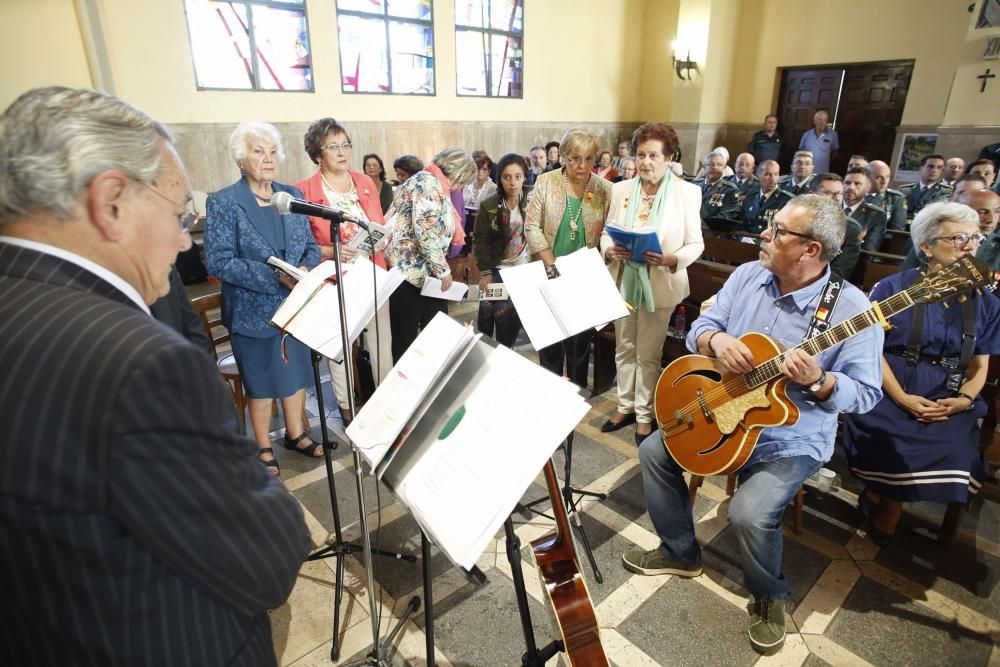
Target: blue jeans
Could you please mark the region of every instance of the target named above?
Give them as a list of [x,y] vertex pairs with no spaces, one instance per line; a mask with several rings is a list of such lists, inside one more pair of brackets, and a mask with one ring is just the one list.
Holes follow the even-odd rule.
[[[729,507],[728,519],[740,542],[745,586],[756,597],[780,600],[790,596],[790,587],[781,572],[783,537],[780,521],[785,508],[805,480],[819,469],[822,463],[807,456],[792,456],[743,468],[739,474],[739,485]],[[688,488],[683,478],[683,470],[668,453],[658,432],[654,431],[639,447],[639,458],[648,513],[661,542],[660,551],[666,558],[690,566],[701,564],[701,550],[696,540]]]

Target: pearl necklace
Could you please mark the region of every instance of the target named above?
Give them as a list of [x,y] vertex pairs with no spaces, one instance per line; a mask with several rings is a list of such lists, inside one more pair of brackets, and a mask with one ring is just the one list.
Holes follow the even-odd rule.
[[564,174],[564,188],[566,200],[565,205],[567,209],[571,211],[569,223],[570,227],[570,241],[575,242],[577,233],[579,226],[579,221],[582,215],[583,201],[590,178],[588,173],[588,179],[584,186],[584,194],[579,198],[581,203],[574,214],[570,202],[571,196],[569,188],[569,179]]

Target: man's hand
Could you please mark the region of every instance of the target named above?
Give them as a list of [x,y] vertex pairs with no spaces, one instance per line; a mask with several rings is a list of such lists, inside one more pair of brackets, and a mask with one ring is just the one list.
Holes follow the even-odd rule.
[[784,352],[783,374],[792,381],[807,387],[817,382],[822,375],[822,371],[816,359],[797,347]]
[[751,371],[754,366],[754,359],[750,350],[742,341],[724,332],[719,332],[713,336],[710,342],[711,349],[727,372],[734,373],[745,373]]

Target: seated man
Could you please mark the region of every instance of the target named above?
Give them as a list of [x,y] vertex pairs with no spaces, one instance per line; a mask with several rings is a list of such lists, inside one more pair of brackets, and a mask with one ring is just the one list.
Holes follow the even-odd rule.
[[779,165],[775,160],[765,160],[758,169],[758,177],[760,188],[747,196],[743,203],[742,210],[742,230],[752,233],[759,234],[769,225],[775,213],[794,197],[788,192],[778,189]]
[[742,153],[737,156],[735,172],[733,176],[726,178],[735,185],[736,185],[740,192],[739,202],[741,206],[746,197],[756,191],[759,187],[758,181],[754,174],[755,163],[753,155],[749,153]]
[[965,163],[963,159],[958,157],[953,157],[946,160],[944,171],[942,177],[942,183],[953,187],[958,180],[963,174],[965,170]]
[[705,174],[704,178],[693,182],[702,189],[702,203],[700,214],[703,222],[711,218],[720,219],[735,220],[739,214],[739,201],[740,191],[734,184],[724,178],[724,171],[726,166],[725,157],[721,152],[715,150],[706,155],[703,163]]
[[[844,278],[849,280],[860,256],[860,251],[864,233],[861,224],[851,218],[847,218],[846,229],[842,246],[839,253],[831,259],[831,267],[834,272]],[[843,200],[844,182],[838,174],[827,173],[816,176],[811,183],[811,193],[830,198],[840,206]]]
[[864,155],[855,154],[850,157],[847,164],[847,169],[849,170],[855,168],[868,168],[869,162]]
[[977,257],[987,262],[994,271],[1000,271],[1000,230],[997,225],[1000,220],[1000,195],[990,190],[984,190],[964,195],[959,199],[959,203],[965,204],[974,209],[979,217],[980,232],[986,235],[986,239],[981,244],[976,254]]
[[168,293],[170,268],[178,252],[191,246],[189,230],[195,219],[189,181],[168,129],[121,100],[92,90],[55,87],[31,90],[14,101],[0,119],[0,294],[0,318],[5,324],[0,381],[0,469],[15,473],[0,475],[0,533],[11,548],[0,549],[0,567],[5,585],[3,658],[7,664],[274,665],[275,657],[268,612],[286,601],[311,542],[299,503],[257,459],[257,444],[236,432],[232,395],[209,355],[151,316],[147,306]]
[[887,219],[887,229],[900,230],[905,230],[907,225],[905,198],[901,191],[888,188],[891,181],[891,170],[885,162],[876,160],[869,163],[868,170],[871,186],[867,199],[871,203],[884,211]]
[[947,201],[952,192],[953,188],[941,182],[945,164],[944,157],[938,154],[924,156],[919,163],[918,182],[905,184],[899,188],[905,198],[907,210],[907,218],[911,220],[927,204],[940,201]]
[[[782,513],[800,487],[833,453],[838,413],[869,411],[882,396],[880,354],[884,334],[879,326],[870,327],[813,358],[797,347],[817,320],[817,308],[831,278],[830,258],[840,250],[845,229],[845,217],[837,203],[814,195],[798,196],[777,213],[763,236],[760,261],[746,263],[736,269],[717,295],[715,304],[694,322],[686,342],[691,351],[717,358],[725,372],[738,375],[751,371],[759,362],[739,337],[752,331],[769,335],[788,349],[780,366],[789,381],[788,397],[800,411],[796,424],[763,429],[755,449],[739,474],[739,485],[728,509],[729,524],[739,539],[744,585],[755,598],[748,632],[752,646],[759,651],[776,650],[784,640],[785,625],[784,608],[792,590],[782,572]],[[622,556],[625,568],[646,575],[672,574],[691,578],[702,573],[701,550],[696,540],[687,485],[681,468],[667,451],[657,431],[641,443],[639,455],[643,485],[649,516],[662,543],[655,550],[631,550]],[[844,282],[833,309],[822,313],[832,325],[870,308],[871,304],[858,288]]]
[[870,187],[870,183],[867,169],[860,167],[856,167],[849,170],[843,181],[844,205],[845,214],[859,224],[864,239],[861,249],[871,251],[879,251],[886,230],[886,217],[884,212],[876,206],[866,201],[865,197]]
[[794,153],[792,164],[792,173],[784,176],[779,179],[779,187],[784,190],[796,195],[805,194],[809,192],[810,184],[813,178],[814,168],[813,157],[811,152],[806,150],[801,150]]

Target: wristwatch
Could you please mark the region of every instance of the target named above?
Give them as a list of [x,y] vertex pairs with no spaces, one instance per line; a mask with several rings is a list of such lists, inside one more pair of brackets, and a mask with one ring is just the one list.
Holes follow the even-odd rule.
[[826,382],[827,376],[826,371],[821,369],[821,374],[817,381],[807,387],[808,391],[815,393],[821,390]]

